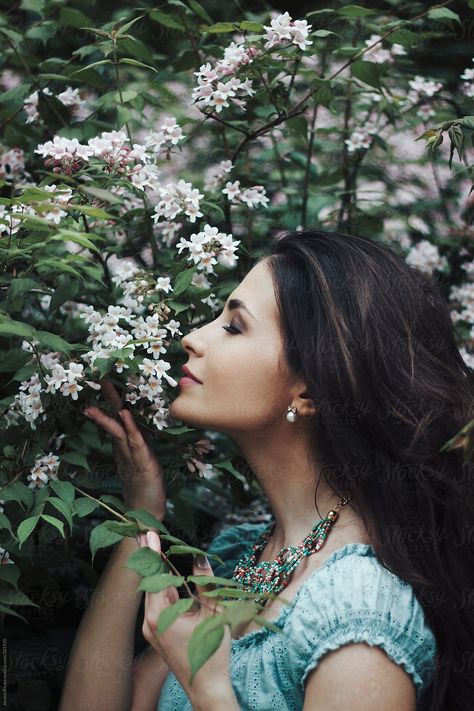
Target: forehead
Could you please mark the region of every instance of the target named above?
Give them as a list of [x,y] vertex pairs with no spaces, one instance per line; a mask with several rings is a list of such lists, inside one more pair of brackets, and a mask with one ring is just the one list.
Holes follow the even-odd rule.
[[262,322],[266,320],[270,320],[276,323],[278,319],[277,307],[271,275],[269,267],[264,262],[260,262],[252,268],[241,282],[232,293],[232,297],[241,299],[258,322]]

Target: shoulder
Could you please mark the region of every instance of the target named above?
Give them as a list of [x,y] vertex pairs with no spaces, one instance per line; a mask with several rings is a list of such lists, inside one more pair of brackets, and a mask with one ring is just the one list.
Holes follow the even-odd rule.
[[354,543],[337,550],[310,576],[302,587],[294,610],[290,618],[293,655],[301,675],[300,681],[303,685],[311,671],[317,666],[325,655],[347,644],[364,643],[381,649],[392,661],[401,666],[411,677],[418,693],[429,683],[434,669],[436,650],[435,638],[425,619],[424,611],[411,585],[387,569],[378,559],[372,545]]

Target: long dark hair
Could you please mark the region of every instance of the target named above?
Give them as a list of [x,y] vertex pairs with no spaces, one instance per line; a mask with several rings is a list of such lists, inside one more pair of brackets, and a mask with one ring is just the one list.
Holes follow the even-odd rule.
[[364,522],[378,558],[386,568],[410,584],[424,610],[426,621],[436,638],[438,650],[436,673],[422,697],[421,708],[431,711],[472,711],[474,704],[474,464],[464,461],[464,447],[438,451],[474,417],[474,376],[460,354],[448,305],[434,277],[406,262],[391,246],[365,237],[307,229],[275,237],[261,259],[270,266],[288,364],[308,385],[308,392],[318,410],[315,420],[315,448],[325,480],[340,497],[348,490],[352,495],[351,504]]

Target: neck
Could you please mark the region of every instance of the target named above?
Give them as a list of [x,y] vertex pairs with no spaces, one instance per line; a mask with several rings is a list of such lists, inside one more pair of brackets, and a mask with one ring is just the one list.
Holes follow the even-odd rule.
[[[278,550],[285,546],[292,545],[297,546],[320,519],[325,517],[337,504],[346,492],[341,492],[341,496],[335,494],[320,475],[320,469],[305,434],[296,432],[290,439],[287,431],[285,436],[250,435],[246,432],[244,437],[234,437],[250,467],[256,476],[269,504],[275,520],[275,525],[271,540],[272,549]],[[348,503],[340,508],[335,526],[339,528],[354,519],[354,513]]]

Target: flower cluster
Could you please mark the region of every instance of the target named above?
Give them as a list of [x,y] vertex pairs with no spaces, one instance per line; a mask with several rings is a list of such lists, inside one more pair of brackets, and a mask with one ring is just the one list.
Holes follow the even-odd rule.
[[271,21],[270,26],[264,26],[265,31],[264,38],[266,41],[265,48],[270,49],[286,40],[304,50],[309,46],[312,45],[312,41],[307,39],[312,27],[306,20],[293,20],[287,11],[283,14],[278,16]]
[[199,233],[193,233],[188,240],[181,238],[177,246],[178,251],[181,255],[182,250],[186,248],[189,249],[188,261],[193,261],[199,270],[206,270],[207,273],[213,273],[213,265],[219,263],[224,264],[229,267],[234,267],[238,258],[235,254],[236,248],[240,241],[234,241],[231,234],[220,233],[217,227],[212,227],[207,223]]
[[421,104],[418,109],[417,114],[420,118],[427,120],[435,115],[430,99],[443,88],[442,82],[427,79],[417,74],[416,77],[408,82],[410,88],[402,105]]
[[[468,66],[460,76],[460,78],[464,80],[462,85],[461,90],[466,97],[470,98],[474,98],[474,68],[469,68]],[[474,56],[472,60],[474,63]]]
[[364,52],[361,58],[362,60],[374,63],[382,64],[393,63],[396,56],[406,55],[407,53],[402,45],[395,43],[392,44],[390,49],[383,48],[381,41],[382,37],[376,34],[372,34],[365,42],[366,47],[371,47],[374,43],[378,43],[373,47]]
[[92,147],[80,144],[77,139],[69,139],[55,135],[54,140],[38,145],[34,152],[46,158],[45,163],[45,167],[52,167],[53,173],[64,173],[69,175],[80,170],[94,153]]
[[212,450],[215,449],[215,445],[212,444],[209,438],[203,438],[192,444],[187,447],[183,455],[183,457],[190,472],[194,473],[197,472],[200,477],[206,479],[215,478],[217,473],[211,464],[203,462],[202,457],[207,454]]
[[153,219],[155,223],[162,217],[168,220],[173,220],[179,213],[183,212],[188,217],[190,222],[195,222],[197,217],[201,217],[203,213],[199,211],[200,205],[199,200],[205,196],[199,193],[199,189],[193,189],[192,184],[188,183],[183,180],[179,180],[178,183],[171,183],[158,189],[160,200],[154,210]]
[[420,268],[429,272],[431,272],[435,269],[443,271],[448,268],[448,263],[446,257],[441,257],[437,246],[426,240],[421,240],[421,241],[412,246],[406,258],[407,263]]
[[[87,101],[82,97],[78,88],[67,87],[66,89],[55,97],[58,100],[65,106],[69,107],[71,111],[71,120],[79,121],[83,120],[92,113],[92,109],[88,105]],[[27,116],[26,124],[37,122],[39,118],[38,105],[39,95],[38,91],[35,91],[24,100],[23,108]],[[44,95],[51,96],[55,96],[47,86],[41,90]],[[87,98],[90,100],[92,97],[90,94]]]
[[266,195],[266,189],[261,185],[257,185],[247,188],[241,189],[239,180],[232,182],[230,181],[226,183],[225,187],[222,191],[231,202],[240,202],[245,204],[250,208],[260,205],[267,207],[269,199]]
[[50,454],[36,458],[34,466],[30,469],[30,473],[27,477],[27,480],[30,480],[29,488],[34,489],[42,488],[48,484],[51,479],[57,479],[57,474],[60,463],[59,457],[51,452],[48,453]]
[[[94,364],[97,358],[115,358],[115,371],[120,373],[129,368],[132,360],[142,373],[130,375],[127,379],[127,386],[131,391],[125,395],[125,400],[133,405],[144,399],[148,404],[146,416],[151,419],[156,427],[161,430],[167,425],[167,409],[161,395],[163,391],[162,383],[163,377],[173,388],[178,384],[167,372],[171,367],[170,363],[163,360],[159,357],[166,352],[168,330],[172,336],[179,332],[180,323],[174,320],[162,325],[159,312],[146,317],[133,315],[130,310],[120,306],[109,306],[106,314],[102,314],[91,307],[80,315],[88,325],[89,329],[88,341],[92,341],[92,349],[81,358],[88,363],[92,371],[97,370]],[[158,286],[165,291],[170,287],[166,277],[162,279],[167,282]],[[152,356],[140,358],[137,348]],[[122,351],[123,357],[116,355],[118,350]],[[127,324],[127,329],[119,323]]]
[[15,561],[11,560],[9,552],[5,550],[1,545],[0,548],[0,564],[13,564],[14,562]]
[[193,90],[192,97],[193,101],[201,110],[209,107],[219,113],[221,112],[224,107],[229,107],[229,99],[236,105],[243,109],[245,108],[246,104],[242,97],[254,95],[255,91],[252,87],[252,82],[249,78],[243,81],[234,75],[226,82],[221,81],[221,77],[216,69],[212,68],[210,63],[201,66],[198,72],[194,72],[198,79],[198,86]]
[[347,147],[347,152],[352,153],[361,149],[367,149],[371,146],[373,139],[373,135],[377,132],[377,128],[368,124],[364,127],[358,127],[352,132],[350,138],[344,140]]
[[30,175],[25,173],[25,159],[23,150],[17,147],[15,147],[0,154],[0,180],[15,180],[16,183],[23,175]]

